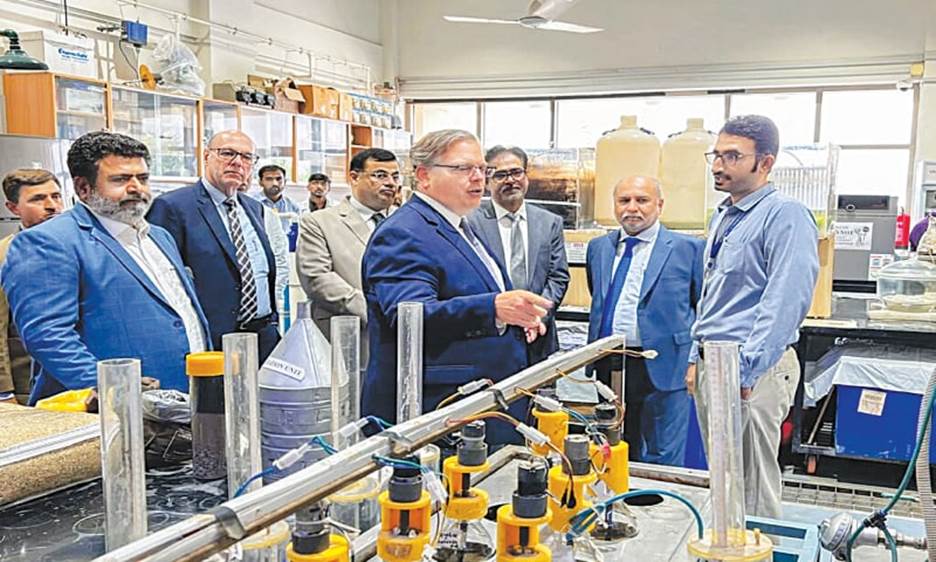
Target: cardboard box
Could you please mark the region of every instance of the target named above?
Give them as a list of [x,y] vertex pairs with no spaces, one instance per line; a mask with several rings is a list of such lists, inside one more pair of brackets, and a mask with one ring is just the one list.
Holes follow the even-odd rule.
[[301,113],[304,108],[305,103],[305,99],[302,93],[297,87],[293,79],[288,77],[276,82],[272,88],[272,92],[275,98],[274,107],[275,110],[294,113]]
[[343,92],[339,94],[339,119],[343,121],[354,122],[354,117],[353,112],[354,108],[353,99],[349,94]]
[[811,306],[806,316],[812,318],[829,318],[832,314],[832,293],[834,258],[834,235],[827,235],[818,240],[819,272]]
[[305,101],[303,113],[331,119],[339,119],[340,94],[337,90],[316,85],[300,85],[298,88],[303,94]]

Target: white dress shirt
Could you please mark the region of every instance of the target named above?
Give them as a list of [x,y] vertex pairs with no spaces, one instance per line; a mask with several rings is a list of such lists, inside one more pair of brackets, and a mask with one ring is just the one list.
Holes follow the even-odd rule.
[[149,236],[150,225],[143,219],[135,227],[101,215],[88,208],[109,233],[116,239],[153,283],[183,322],[191,353],[206,351],[206,340],[200,320],[179,276],[178,272],[156,243]]
[[388,210],[380,211],[374,211],[356,199],[353,194],[348,197],[350,206],[359,214],[371,233],[377,228],[373,217],[376,212],[383,215],[384,219],[386,219],[388,215]]
[[[509,270],[511,266],[512,252],[511,238],[512,226],[513,222],[507,215],[510,213],[491,199],[494,209],[501,241],[504,252],[505,263]],[[518,218],[523,240],[525,256],[524,255],[528,281],[531,277],[532,269],[530,262],[529,227],[525,201],[515,214]]]
[[461,227],[461,223],[464,218],[455,213],[436,200],[424,193],[416,191],[415,195],[421,198],[448,221],[475,252],[492,275],[501,292],[505,291],[505,281],[500,269],[497,265],[496,259],[492,257],[478,240],[474,243],[469,239]]
[[[641,241],[634,246],[633,253],[627,276],[614,312],[612,330],[614,334],[625,334],[627,347],[641,347],[641,342],[637,318],[637,307],[641,293],[643,278],[659,232],[660,225],[658,221],[634,237]],[[621,229],[616,255],[612,265],[611,279],[623,255],[625,247],[624,240],[629,236]]]

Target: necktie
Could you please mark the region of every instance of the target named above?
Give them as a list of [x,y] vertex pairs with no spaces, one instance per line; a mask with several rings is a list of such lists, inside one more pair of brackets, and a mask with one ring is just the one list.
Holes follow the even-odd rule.
[[526,253],[524,243],[523,235],[520,224],[520,216],[509,212],[506,216],[511,222],[511,227],[510,244],[511,248],[510,271],[510,278],[515,289],[527,289],[528,284],[527,279]]
[[372,216],[371,218],[373,221],[375,225],[375,227],[380,225],[386,218],[384,214],[379,212],[375,212]]
[[635,237],[629,237],[624,240],[625,247],[623,255],[619,262],[607,292],[602,311],[601,322],[598,338],[606,337],[612,334],[614,316],[614,312],[622,291],[633,256],[633,249],[640,240]]
[[256,282],[253,273],[249,255],[236,206],[233,199],[228,199],[223,203],[227,209],[227,214],[230,230],[231,238],[235,248],[242,287],[238,320],[243,324],[255,318],[258,310]]
[[485,266],[496,283],[502,290],[504,289],[502,276],[496,264],[479,241],[473,231],[466,219],[462,218],[459,225],[479,259]]

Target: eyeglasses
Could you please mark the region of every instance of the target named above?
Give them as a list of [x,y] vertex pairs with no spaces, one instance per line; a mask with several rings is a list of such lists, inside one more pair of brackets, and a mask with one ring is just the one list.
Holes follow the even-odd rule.
[[513,168],[506,170],[501,170],[493,172],[490,177],[494,182],[501,183],[505,182],[508,177],[514,180],[519,180],[523,178],[525,174],[525,169],[517,167],[519,168]]
[[706,160],[711,166],[716,160],[721,159],[725,166],[731,166],[737,163],[738,161],[751,156],[757,156],[757,153],[746,154],[735,151],[730,151],[723,153],[712,151],[704,154]]
[[401,174],[397,172],[392,173],[392,174],[382,170],[378,170],[369,174],[369,177],[379,182],[385,182],[389,179],[392,179],[393,183],[396,184],[400,183],[401,179]]
[[240,157],[245,162],[251,165],[256,164],[259,160],[259,155],[252,153],[243,153],[232,149],[224,148],[210,148],[209,150],[215,152],[219,158],[226,162],[231,162]]
[[494,173],[494,169],[483,165],[457,164],[459,165],[441,164],[436,163],[431,166],[444,168],[452,170],[456,173],[466,176],[470,176],[477,172],[481,174],[486,178],[490,178]]

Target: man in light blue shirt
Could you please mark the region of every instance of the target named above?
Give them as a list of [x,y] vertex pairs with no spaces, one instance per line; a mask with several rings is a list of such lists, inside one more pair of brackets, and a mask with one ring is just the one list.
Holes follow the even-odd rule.
[[284,234],[288,235],[294,218],[298,221],[298,216],[301,211],[300,207],[284,194],[286,177],[286,171],[278,165],[267,165],[260,168],[258,172],[258,179],[263,194],[257,198],[264,206],[274,210],[278,213]]
[[[715,189],[729,194],[712,218],[703,257],[704,273],[703,290],[692,335],[693,341],[686,377],[687,387],[693,392],[696,385],[696,362],[704,364],[703,342],[710,341],[734,341],[740,345],[740,387],[742,410],[746,514],[774,518],[781,518],[781,472],[777,460],[781,425],[788,414],[800,376],[799,363],[792,346],[798,339],[798,328],[809,309],[818,273],[817,230],[814,218],[804,205],[777,192],[768,179],[779,149],[779,135],[775,124],[767,117],[751,115],[732,118],[723,126],[713,151],[706,155],[712,166]],[[706,432],[706,402],[704,393],[697,393],[700,423]],[[704,386],[704,369],[700,369],[699,384]]]

